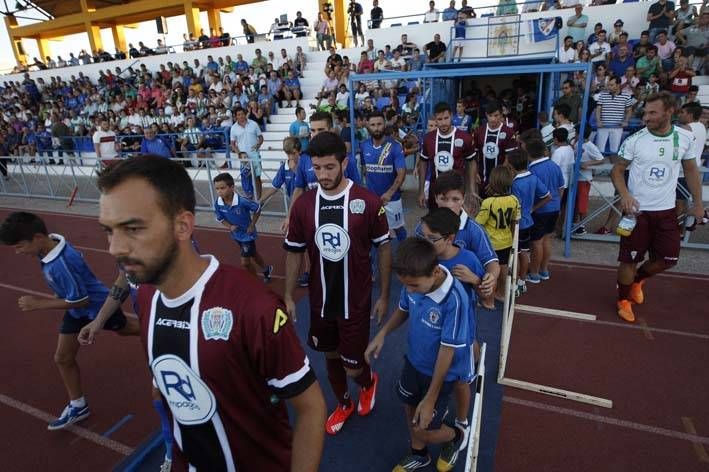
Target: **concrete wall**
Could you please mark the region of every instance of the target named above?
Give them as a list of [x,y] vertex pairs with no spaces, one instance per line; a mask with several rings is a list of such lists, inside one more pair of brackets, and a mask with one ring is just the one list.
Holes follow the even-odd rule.
[[[251,44],[224,47],[163,55],[143,57],[137,59],[134,68],[140,67],[140,64],[145,64],[149,71],[157,71],[159,65],[172,61],[180,64],[185,61],[192,65],[194,59],[198,59],[203,66],[207,63],[207,56],[212,55],[215,60],[228,54],[235,60],[237,54],[242,54],[245,60],[250,63],[255,55],[255,49],[260,49],[266,58],[269,51],[273,51],[277,58],[280,54],[280,49],[285,48],[291,57],[295,55],[297,46],[301,46],[304,51],[308,51],[308,38],[293,38],[270,42],[263,42]],[[134,63],[136,59],[122,60],[69,67],[31,72],[30,74],[33,79],[43,78],[47,83],[50,77],[57,76],[68,78],[81,72],[93,80],[97,80],[99,76],[99,71],[109,69],[113,72],[117,66],[123,70]],[[1,78],[2,81],[23,81],[23,74],[11,74]]]

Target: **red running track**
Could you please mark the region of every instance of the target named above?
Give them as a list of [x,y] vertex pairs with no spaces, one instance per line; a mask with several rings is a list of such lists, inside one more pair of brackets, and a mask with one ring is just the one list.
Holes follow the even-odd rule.
[[[15,255],[11,248],[0,246],[0,304],[5,307],[3,314],[4,337],[0,347],[0,442],[3,452],[3,471],[52,470],[110,470],[160,426],[151,404],[150,383],[146,360],[138,338],[122,338],[112,333],[102,333],[95,345],[81,349],[78,360],[82,371],[82,383],[93,414],[70,431],[46,431],[47,420],[56,416],[67,403],[66,392],[52,360],[62,313],[50,311],[23,313],[17,307],[17,297],[28,294],[51,294],[42,277],[38,261],[28,257]],[[62,234],[83,253],[94,272],[107,286],[111,285],[117,273],[115,262],[107,251],[107,241],[95,218],[40,212],[50,231]],[[226,231],[208,228],[199,228],[196,235],[201,251],[217,256],[222,262],[239,264],[239,248],[229,237]],[[282,294],[285,254],[281,248],[282,236],[260,235],[258,246],[266,261],[273,264],[275,277],[270,286]],[[0,208],[0,219],[4,219],[12,210]],[[107,438],[102,435],[118,425],[118,429]]]
[[501,427],[495,459],[498,471],[542,470],[547,471],[709,471],[709,377],[706,368],[709,357],[709,311],[706,307],[709,278],[690,275],[668,274],[650,279],[645,285],[646,303],[634,309],[640,321],[633,326],[621,321],[615,313],[615,269],[601,266],[558,263],[552,266],[552,279],[537,286],[528,284],[530,291],[518,299],[518,303],[597,315],[598,322],[585,322],[516,312],[506,377],[552,386],[613,400],[613,409],[601,408],[510,388],[505,389]]

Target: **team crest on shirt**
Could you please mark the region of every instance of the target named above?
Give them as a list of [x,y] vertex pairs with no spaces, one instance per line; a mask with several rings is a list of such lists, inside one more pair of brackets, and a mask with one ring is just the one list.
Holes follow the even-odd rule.
[[202,330],[205,340],[228,340],[231,331],[233,327],[233,316],[232,311],[221,307],[215,307],[204,311],[202,315]]
[[504,140],[507,136],[506,132],[502,131],[501,130],[498,134],[498,136],[500,140]]
[[453,157],[451,153],[447,151],[440,151],[435,155],[434,159],[434,163],[435,167],[438,172],[444,172],[452,170],[454,161]]
[[463,147],[464,143],[463,139],[459,138],[456,138],[454,141],[454,146],[457,147]]
[[428,312],[426,316],[425,322],[430,328],[441,329],[439,324],[441,319],[441,315],[440,311],[436,308],[431,308]]
[[351,213],[356,214],[363,214],[365,210],[365,205],[366,207],[365,201],[361,199],[355,199],[349,202],[349,208]]

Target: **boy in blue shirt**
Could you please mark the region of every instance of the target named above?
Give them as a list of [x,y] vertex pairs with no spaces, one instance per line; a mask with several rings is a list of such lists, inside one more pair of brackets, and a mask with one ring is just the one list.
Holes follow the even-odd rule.
[[477,257],[485,269],[485,274],[479,288],[482,297],[481,304],[485,309],[494,309],[494,291],[500,271],[499,260],[486,232],[462,207],[465,200],[465,184],[462,176],[454,171],[449,171],[439,174],[433,189],[436,204],[440,207],[449,208],[460,217],[460,225],[454,243],[461,248],[472,251]]
[[216,219],[230,231],[232,239],[238,243],[241,249],[241,266],[255,275],[259,270],[262,274],[265,282],[270,282],[273,265],[265,265],[264,260],[258,252],[255,243],[257,235],[255,226],[260,214],[260,204],[234,193],[234,179],[229,173],[220,173],[214,179],[215,190],[218,196],[214,204]]
[[472,120],[471,116],[465,113],[465,108],[464,104],[462,100],[458,100],[456,104],[456,112],[452,119],[452,125],[456,128],[462,131],[469,133],[471,129],[472,125]]
[[531,250],[531,260],[526,281],[536,284],[551,277],[548,269],[548,265],[551,258],[552,238],[560,212],[562,198],[564,193],[565,183],[562,171],[557,163],[545,156],[545,147],[543,142],[539,140],[531,140],[526,146],[529,159],[528,169],[533,174],[544,184],[550,193],[551,199],[547,202],[535,208],[533,215],[534,224],[530,232]]
[[[484,268],[475,254],[455,245],[454,241],[461,219],[451,210],[447,208],[439,208],[433,210],[422,218],[422,236],[434,245],[439,263],[447,269],[457,279],[462,283],[469,297],[470,314],[469,323],[470,329],[468,343],[477,357],[479,351],[479,346],[476,340],[476,291],[480,284],[485,273]],[[465,443],[468,433],[468,417],[471,399],[470,383],[475,377],[474,370],[471,362],[471,368],[467,375],[458,380],[455,387],[456,413],[455,424],[465,431]]]
[[528,164],[526,151],[514,150],[507,154],[505,164],[509,166],[515,174],[512,185],[512,194],[519,200],[521,211],[521,218],[519,222],[518,250],[519,254],[519,265],[517,277],[517,294],[520,295],[527,290],[525,282],[528,273],[530,261],[529,259],[530,235],[534,222],[531,214],[538,208],[551,200],[550,192],[538,178],[527,169]]
[[393,470],[407,471],[425,467],[432,462],[426,445],[430,444],[443,444],[437,463],[437,470],[447,472],[455,467],[464,438],[464,432],[460,427],[443,424],[443,419],[447,416],[449,398],[457,380],[465,377],[472,367],[472,360],[468,342],[470,333],[469,318],[470,310],[468,296],[461,283],[443,266],[439,265],[434,245],[430,242],[420,238],[410,238],[401,243],[394,258],[393,267],[402,284],[399,305],[387,322],[370,343],[365,352],[365,358],[369,363],[378,358],[384,345],[386,336],[408,320],[409,328],[405,362],[397,389],[400,398],[404,405],[411,443],[411,453],[402,459]]
[[[29,212],[15,212],[8,216],[0,228],[0,242],[15,248],[16,253],[40,258],[42,273],[57,298],[47,298],[30,295],[18,298],[18,306],[22,312],[41,310],[65,310],[60,328],[57,348],[54,358],[68,394],[70,401],[58,418],[47,425],[49,430],[61,429],[89,417],[90,411],[81,387],[80,372],[76,357],[80,346],[77,334],[96,317],[109,293],[108,289],[97,279],[79,252],[59,234],[49,234],[42,219]],[[127,318],[119,308],[108,319],[102,328],[114,331],[121,335],[139,335],[138,319]]]

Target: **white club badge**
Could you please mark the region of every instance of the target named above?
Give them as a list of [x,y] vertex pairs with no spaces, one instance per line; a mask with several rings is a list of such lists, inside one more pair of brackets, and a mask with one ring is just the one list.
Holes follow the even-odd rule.
[[486,159],[496,159],[499,154],[499,148],[497,144],[493,142],[489,142],[484,144],[483,149],[483,154]]
[[454,161],[453,157],[451,153],[446,151],[440,151],[435,155],[434,159],[434,163],[435,167],[438,172],[446,172],[452,170]]

